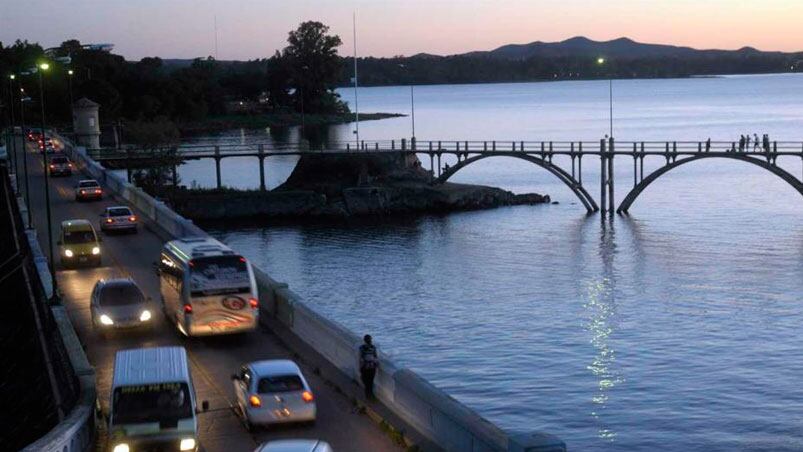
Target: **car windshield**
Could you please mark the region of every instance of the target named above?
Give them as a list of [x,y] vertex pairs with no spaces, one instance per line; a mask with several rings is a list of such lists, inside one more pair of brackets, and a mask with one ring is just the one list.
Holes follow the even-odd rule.
[[266,377],[262,377],[259,381],[257,389],[257,393],[273,393],[282,392],[301,391],[304,389],[303,384],[299,376],[291,374],[292,375],[283,375]]
[[55,164],[64,164],[68,163],[68,161],[66,157],[60,156],[56,156],[51,158],[51,162]]
[[116,208],[112,208],[108,209],[108,215],[113,217],[120,216],[130,216],[131,212],[128,208],[124,207],[120,207]]
[[100,185],[95,181],[81,181],[78,186],[82,188],[88,188],[97,187]]
[[155,422],[169,424],[176,424],[178,420],[192,418],[193,412],[189,391],[186,383],[163,383],[159,384],[153,384],[117,387],[112,394],[113,417],[112,421],[113,425]]
[[64,244],[68,245],[81,244],[95,242],[96,240],[95,234],[92,231],[87,230],[83,231],[64,231]]
[[246,262],[242,257],[234,255],[220,256],[198,258],[191,260],[191,288],[193,296],[229,293],[239,293],[248,292],[250,285]]
[[144,295],[134,283],[130,282],[122,283],[110,283],[102,287],[99,298],[99,302],[101,306],[106,307],[132,305],[140,304],[144,303]]

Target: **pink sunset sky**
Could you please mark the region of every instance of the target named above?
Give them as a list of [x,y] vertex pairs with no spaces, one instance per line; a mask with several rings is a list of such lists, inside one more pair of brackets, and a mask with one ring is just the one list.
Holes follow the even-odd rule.
[[148,56],[168,58],[190,58],[215,54],[214,23],[217,17],[219,59],[250,59],[266,57],[285,45],[287,32],[306,20],[321,20],[343,39],[341,54],[351,54],[353,11],[357,14],[358,51],[361,56],[411,55],[417,53],[452,54],[475,50],[489,50],[504,44],[563,40],[580,34],[596,40],[606,40],[626,36],[641,42],[672,44],[703,48],[736,49],[748,45],[764,50],[803,51],[803,0],[226,0],[3,0],[0,9],[0,42],[9,43],[18,38],[53,46],[71,37],[86,43],[115,43],[115,52],[133,60]]

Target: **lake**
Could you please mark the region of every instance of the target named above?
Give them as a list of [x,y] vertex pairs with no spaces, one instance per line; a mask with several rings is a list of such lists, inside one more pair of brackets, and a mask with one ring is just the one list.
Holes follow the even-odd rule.
[[[799,385],[803,371],[803,199],[792,187],[765,170],[736,161],[711,159],[679,167],[652,184],[630,209],[630,217],[589,216],[567,188],[545,170],[517,159],[490,158],[462,170],[453,181],[499,186],[512,191],[548,193],[559,205],[523,206],[436,216],[218,230],[211,232],[246,255],[275,278],[286,282],[321,312],[359,333],[372,333],[381,348],[493,422],[511,431],[548,431],[564,439],[571,450],[649,451],[654,450],[803,450],[803,399]],[[764,75],[714,78],[614,81],[614,136],[620,140],[738,140],[739,134],[768,133],[773,140],[803,141],[803,75]],[[419,140],[598,140],[609,131],[608,81],[569,82],[415,87],[416,133]],[[410,87],[360,88],[359,99],[362,111],[409,113]],[[398,139],[411,136],[410,117],[360,123],[361,139]],[[256,159],[223,159],[223,184],[239,187],[258,187]],[[298,129],[279,131],[233,131],[192,141],[223,143],[298,139]],[[215,168],[209,160],[184,164],[179,172],[185,184],[213,185]],[[269,185],[274,188],[290,174],[296,159],[272,156],[266,164]],[[620,202],[632,182],[632,159],[617,159],[617,197]],[[583,166],[591,195],[599,200],[597,160]],[[352,140],[352,124],[327,129],[328,139]],[[803,170],[799,157],[778,161],[798,178]],[[662,158],[647,159],[645,172],[660,166]],[[352,90],[341,90],[344,100],[352,100]]]

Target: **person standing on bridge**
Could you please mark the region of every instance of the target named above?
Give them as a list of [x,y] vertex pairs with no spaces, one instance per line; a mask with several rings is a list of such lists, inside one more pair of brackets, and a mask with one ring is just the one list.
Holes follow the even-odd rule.
[[705,152],[710,152],[711,146],[711,138],[709,137],[706,141]]
[[759,146],[759,139],[757,134],[755,132],[754,134],[754,142],[753,151],[755,151]]
[[751,139],[749,133],[745,135],[746,142],[745,143],[745,152],[749,151]]
[[378,354],[376,348],[372,343],[372,336],[366,334],[364,337],[364,343],[359,346],[359,363],[361,378],[364,387],[366,399],[371,400],[375,398],[373,389],[376,372],[379,366]]
[[739,152],[743,152],[745,149],[745,137],[744,135],[740,135],[739,146]]

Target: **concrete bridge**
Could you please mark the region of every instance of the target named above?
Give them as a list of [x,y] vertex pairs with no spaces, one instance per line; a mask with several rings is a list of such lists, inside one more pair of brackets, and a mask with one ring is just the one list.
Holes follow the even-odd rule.
[[[779,158],[797,158],[803,163],[803,142],[767,142],[742,145],[736,142],[648,141],[619,141],[609,138],[597,142],[583,141],[442,141],[390,140],[386,141],[330,143],[320,147],[295,144],[272,146],[261,144],[233,146],[185,146],[171,150],[91,150],[91,157],[107,166],[130,169],[150,165],[171,165],[176,176],[176,165],[186,160],[210,159],[215,161],[217,186],[221,187],[221,159],[233,157],[253,157],[259,160],[261,190],[265,190],[265,159],[272,156],[400,152],[429,156],[433,184],[444,183],[462,169],[478,161],[493,157],[516,158],[535,165],[554,175],[574,193],[589,213],[597,212],[626,214],[641,193],[659,177],[684,164],[704,159],[721,158],[742,161],[765,169],[784,180],[803,195],[803,166],[800,179],[777,164]],[[632,164],[632,185],[621,202],[617,205],[615,195],[614,163],[624,160]],[[592,164],[600,165],[599,195],[596,200],[591,194],[591,187],[583,181],[583,162],[593,158]],[[644,162],[647,157],[662,159],[663,165],[645,175]],[[441,166],[443,155],[451,155],[457,158],[457,164]],[[568,157],[570,162],[561,164],[552,161],[555,156]]]

